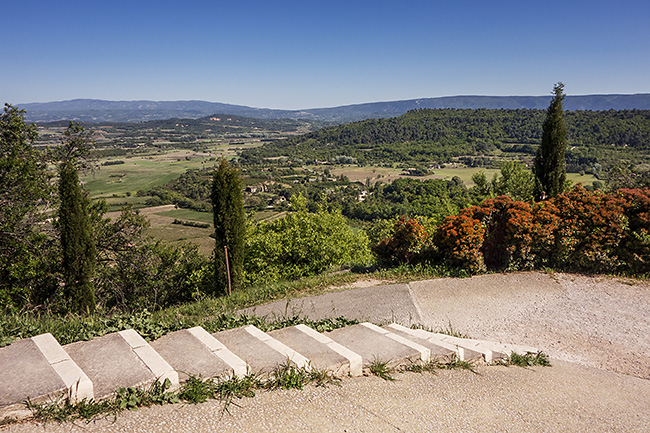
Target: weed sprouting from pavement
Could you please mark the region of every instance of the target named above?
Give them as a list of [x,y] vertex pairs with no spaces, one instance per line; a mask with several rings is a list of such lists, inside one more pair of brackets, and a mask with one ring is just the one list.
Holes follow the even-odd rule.
[[269,389],[303,389],[304,385],[309,382],[309,372],[305,369],[297,367],[289,362],[278,366],[274,369],[270,378],[266,382],[265,387]]
[[161,405],[167,403],[175,403],[179,401],[178,394],[167,390],[171,387],[171,380],[167,379],[163,382],[157,381],[146,389],[131,387],[118,389],[115,395],[112,399],[97,402],[93,399],[85,399],[75,402],[68,396],[51,402],[38,404],[27,400],[26,405],[32,412],[32,419],[40,421],[54,421],[63,422],[78,419],[90,421],[102,414],[109,414],[116,415],[124,409],[134,410],[140,407],[146,407],[154,405]]
[[441,368],[446,369],[461,369],[468,370],[476,374],[478,374],[475,369],[475,365],[472,361],[466,360],[461,360],[456,357],[450,362],[445,364],[441,364]]
[[464,369],[476,373],[474,364],[470,361],[461,361],[455,356],[448,362],[442,362],[438,360],[434,360],[424,363],[414,363],[407,366],[403,369],[404,371],[420,373],[429,372],[434,373],[438,370],[448,369],[446,370],[459,369]]
[[341,386],[341,379],[335,376],[331,373],[323,369],[318,369],[312,368],[309,372],[309,378],[310,382],[316,386],[320,386],[324,387],[328,385],[334,385]]
[[535,353],[529,352],[522,355],[512,352],[507,362],[508,365],[512,365],[524,367],[531,366],[551,366],[550,362],[547,355],[543,352],[539,351]]
[[371,373],[387,381],[393,381],[395,380],[391,375],[395,370],[389,367],[387,363],[378,359],[379,358],[375,358],[368,364],[368,368]]

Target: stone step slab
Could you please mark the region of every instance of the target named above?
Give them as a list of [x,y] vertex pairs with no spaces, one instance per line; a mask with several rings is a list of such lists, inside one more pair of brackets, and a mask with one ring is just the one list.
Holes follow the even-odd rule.
[[333,375],[338,377],[347,375],[354,376],[362,376],[362,357],[326,336],[303,324],[276,330],[269,332],[269,335],[291,348],[306,356],[310,361],[311,367],[320,370],[324,370]]
[[188,329],[180,330],[166,335],[152,342],[151,346],[175,369],[181,382],[187,381],[190,375],[206,378],[230,377],[237,376],[242,377],[246,375],[247,369],[247,364],[201,327],[195,327]]
[[472,340],[454,337],[445,334],[435,333],[419,329],[411,329],[395,323],[388,325],[388,328],[412,335],[415,337],[424,339],[432,343],[456,352],[458,358],[462,361],[485,361],[489,363],[502,358],[503,354],[495,352],[489,348],[478,345]]
[[251,373],[267,375],[274,371],[278,367],[290,363],[301,368],[310,369],[310,363],[309,359],[252,325],[247,325],[242,327],[215,333],[211,335],[247,364]]
[[131,329],[101,336],[89,341],[82,341],[69,344],[64,346],[65,350],[90,379],[94,386],[95,399],[102,399],[110,397],[118,389],[124,387],[144,387],[152,384],[157,380],[162,382],[169,378],[173,388],[179,385],[178,373],[135,331]]
[[512,352],[522,355],[529,353],[537,353],[538,349],[530,346],[510,344],[500,343],[483,340],[472,339],[455,337],[443,334],[434,334],[439,337],[454,344],[464,345],[463,346],[483,353],[487,363],[505,359],[508,359]]
[[399,325],[394,327],[395,323],[381,327],[395,334],[417,343],[429,349],[430,351],[430,360],[443,364],[448,364],[458,358],[457,351],[452,349],[447,345],[443,346],[435,343],[412,332],[414,330]]
[[361,356],[363,361],[364,369],[367,369],[369,364],[375,361],[385,362],[390,368],[422,362],[430,362],[430,352],[428,348],[372,324],[364,322],[360,324],[334,330],[326,333],[328,337]]
[[73,360],[69,356],[52,335],[48,333],[17,341],[9,346],[0,349],[0,370],[2,377],[0,389],[0,419],[7,417],[21,417],[30,415],[24,404],[27,400],[38,403],[56,400],[67,395],[74,402],[85,399],[92,399],[94,395],[92,382]]

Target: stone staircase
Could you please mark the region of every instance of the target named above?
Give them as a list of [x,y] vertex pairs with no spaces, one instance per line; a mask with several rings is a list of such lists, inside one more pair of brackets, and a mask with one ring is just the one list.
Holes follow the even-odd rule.
[[266,333],[251,325],[212,334],[199,327],[172,332],[148,344],[136,331],[131,329],[61,346],[50,333],[18,341],[0,350],[0,419],[7,416],[22,417],[30,414],[24,403],[29,399],[33,402],[45,402],[68,394],[74,401],[86,399],[100,400],[110,397],[120,387],[143,387],[168,379],[175,388],[192,374],[206,378],[242,376],[250,372],[268,375],[278,366],[289,362],[301,368],[325,370],[336,376],[360,376],[371,362],[379,360],[393,367],[436,360],[442,364],[457,359],[490,363],[507,357],[512,353],[538,352],[536,348],[460,338],[405,327],[395,323],[380,327],[370,323],[361,323],[322,334],[302,324]]

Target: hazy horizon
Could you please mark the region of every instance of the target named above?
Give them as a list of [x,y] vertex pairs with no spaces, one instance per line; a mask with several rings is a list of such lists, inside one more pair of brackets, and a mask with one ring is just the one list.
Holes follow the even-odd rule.
[[[196,99],[162,100],[147,100],[143,99],[127,100],[114,100],[90,98],[80,98],[52,101],[21,102],[13,105],[41,104],[58,103],[77,101],[83,101],[122,102],[152,102],[156,103],[173,102],[200,102],[230,105],[234,105],[252,108],[293,111],[313,109],[346,107],[346,106],[396,102],[401,101],[413,101],[431,99],[456,98],[469,97],[522,98],[532,97],[533,98],[544,97],[553,98],[549,92],[549,95],[471,95],[467,94],[459,95],[450,95],[407,99],[403,100],[385,101],[369,101],[351,104],[341,104],[329,106],[320,106],[302,107],[295,109],[288,109],[269,107],[261,107],[243,104],[234,104],[224,101],[212,101]],[[609,93],[606,94],[567,95],[573,97],[602,96],[621,96],[650,95],[650,93],[641,93],[619,94]]]

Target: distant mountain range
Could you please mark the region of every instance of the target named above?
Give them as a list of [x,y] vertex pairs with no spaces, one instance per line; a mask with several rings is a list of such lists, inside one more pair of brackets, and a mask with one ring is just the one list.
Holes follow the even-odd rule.
[[[546,109],[552,96],[457,96],[368,103],[334,107],[297,110],[277,110],[203,101],[112,101],[89,99],[79,99],[55,102],[18,104],[19,108],[27,110],[26,119],[31,122],[47,122],[61,120],[70,120],[90,122],[136,122],[176,118],[198,118],[218,113],[265,119],[291,118],[296,119],[309,119],[342,123],[373,118],[382,118],[399,116],[411,110],[421,108],[494,109]],[[594,110],[592,111],[635,109],[650,109],[650,94],[633,94],[629,95],[614,94],[610,95],[595,95],[567,96],[564,104],[565,110]]]

